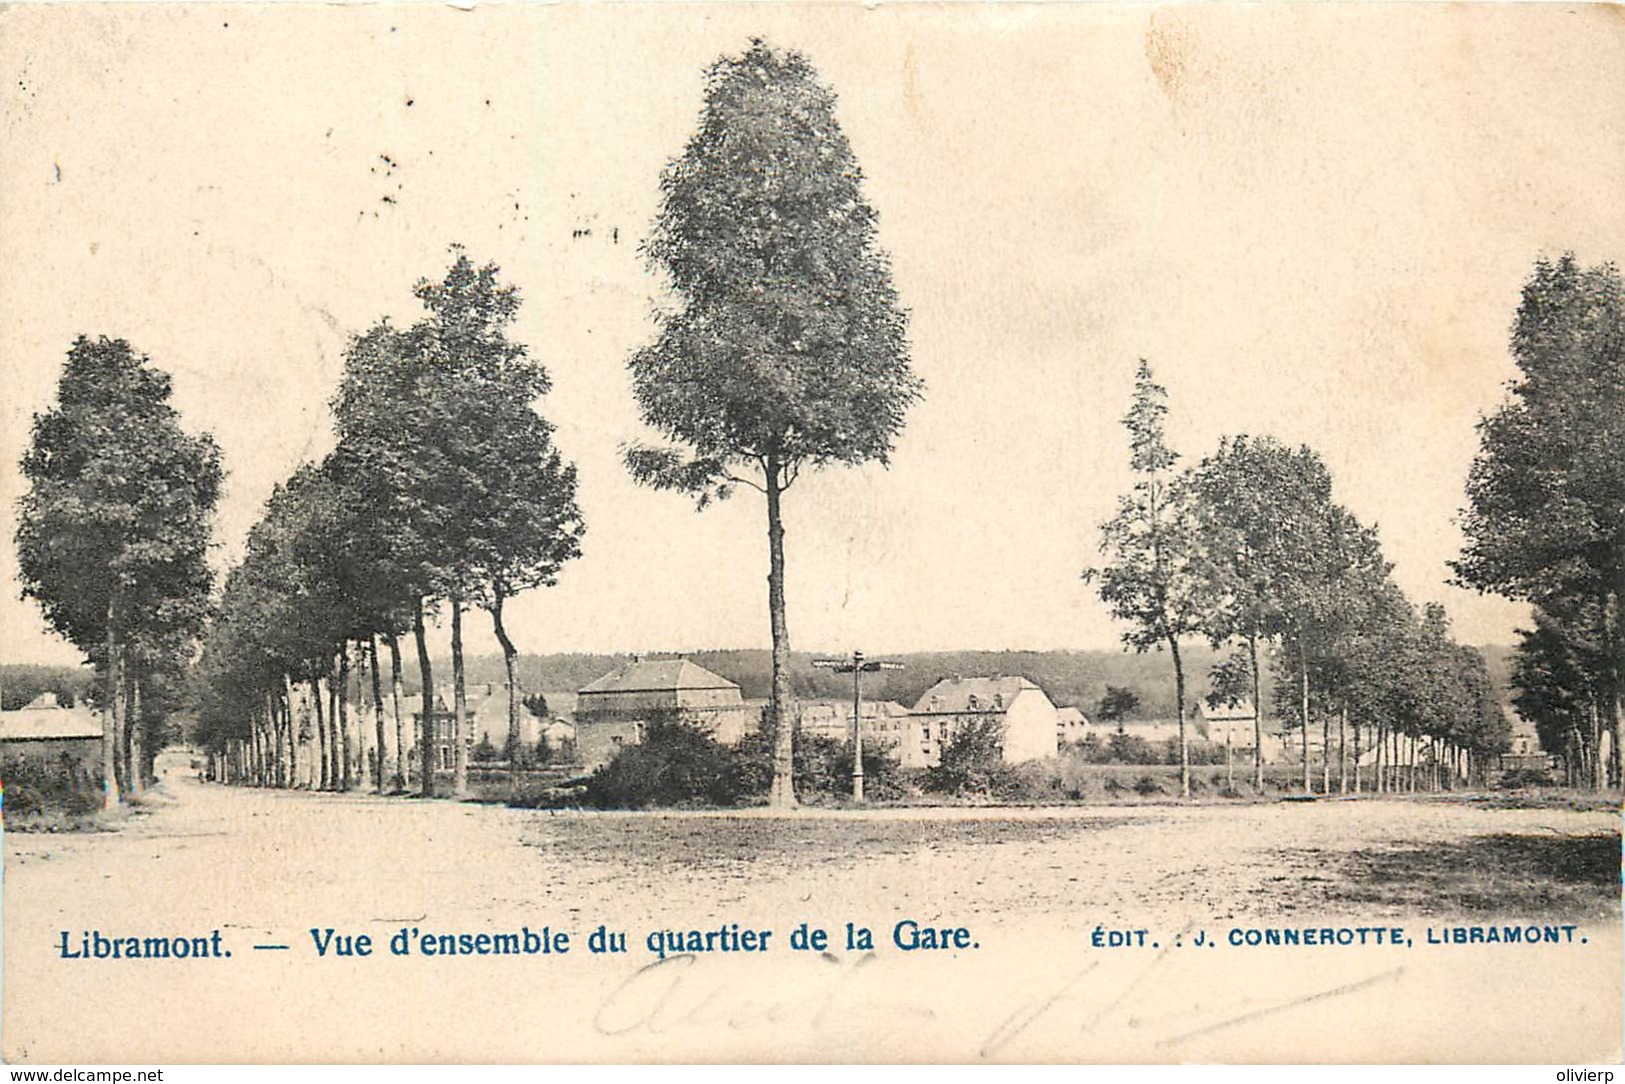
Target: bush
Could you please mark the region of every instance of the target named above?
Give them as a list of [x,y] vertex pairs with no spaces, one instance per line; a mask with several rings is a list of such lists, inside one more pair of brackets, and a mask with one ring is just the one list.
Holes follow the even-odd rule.
[[[826,736],[798,734],[794,747],[794,778],[797,795],[802,801],[837,800],[851,797],[853,752],[851,743]],[[769,793],[773,771],[773,737],[765,726],[745,735],[732,752],[736,759],[735,769],[744,793],[763,798]],[[899,762],[889,749],[866,742],[863,755],[865,794],[867,800],[893,800],[901,796],[905,789]]]
[[1146,740],[1136,735],[1119,732],[1111,735],[1106,746],[1106,763],[1150,764],[1159,762],[1159,757]]
[[1011,802],[1052,803],[1081,797],[1081,788],[1075,784],[1068,784],[1058,760],[1044,759],[1024,762],[1007,768],[1009,782],[1000,797]]
[[642,742],[624,747],[610,763],[598,769],[588,778],[583,795],[587,804],[600,808],[635,808],[705,804],[731,807],[752,791],[750,772],[741,770],[737,752],[719,745],[709,733],[688,723],[655,718],[647,723]]
[[490,762],[500,759],[500,752],[491,741],[489,735],[482,735],[480,742],[475,745],[471,753],[472,760],[476,762]]
[[979,796],[989,798],[1005,798],[1015,796],[1021,790],[1021,778],[1003,759],[1003,728],[996,720],[974,720],[956,730],[943,747],[939,763],[926,771],[925,788],[933,792],[961,796]]
[[1497,785],[1501,788],[1510,789],[1529,787],[1547,787],[1557,785],[1549,773],[1540,769],[1521,768],[1508,770],[1501,776]]
[[93,813],[101,807],[101,779],[93,778],[70,758],[64,757],[60,764],[44,764],[37,760],[22,758],[8,759],[0,767],[0,778],[4,788],[3,809],[5,825],[12,826],[27,819],[52,816],[82,817]]

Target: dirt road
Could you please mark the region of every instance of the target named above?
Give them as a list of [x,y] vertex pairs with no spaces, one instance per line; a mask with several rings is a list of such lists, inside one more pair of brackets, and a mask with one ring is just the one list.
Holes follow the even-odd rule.
[[[158,804],[111,834],[6,836],[4,1042],[7,1059],[67,1061],[746,1059],[1068,1059],[1597,1060],[1617,1051],[1620,1031],[1619,815],[1606,812],[1497,808],[1493,803],[1373,801],[1204,807],[1157,806],[1038,810],[908,810],[821,814],[591,814],[225,788],[172,778]],[[105,959],[68,954],[88,938],[202,938],[217,930],[230,958]],[[1452,943],[1453,931],[1527,929],[1564,928],[1559,944]],[[1331,944],[1249,948],[1230,942],[1305,930],[1330,932]],[[1407,945],[1337,946],[1339,930],[1404,929]],[[730,929],[768,933],[763,951],[728,949]],[[549,953],[492,952],[504,933],[550,948]],[[591,951],[597,929],[626,936],[625,953]],[[790,942],[800,923],[829,937],[802,950]],[[847,923],[870,930],[875,947],[847,943]],[[1095,931],[1127,938],[1130,948],[1094,947]],[[365,936],[371,955],[336,955]],[[648,939],[697,951],[653,953]]]

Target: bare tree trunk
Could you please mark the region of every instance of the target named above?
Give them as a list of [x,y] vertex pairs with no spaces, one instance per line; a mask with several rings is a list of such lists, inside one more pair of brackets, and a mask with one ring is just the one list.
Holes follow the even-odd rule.
[[460,799],[468,796],[467,763],[468,744],[464,729],[468,724],[466,716],[466,697],[462,632],[462,600],[454,596],[451,600],[451,643],[454,689],[454,704],[451,734],[454,767],[453,796]]
[[300,782],[299,771],[299,753],[301,742],[301,720],[295,716],[293,689],[291,678],[288,674],[283,673],[283,694],[286,707],[289,731],[289,762],[290,786],[298,787]]
[[290,703],[283,694],[282,690],[279,686],[272,694],[280,714],[282,726],[282,738],[283,744],[279,751],[283,788],[292,788],[296,783],[294,755],[296,732]]
[[268,690],[262,699],[271,729],[273,785],[280,788],[283,784],[283,732],[281,716],[272,694]]
[[313,676],[309,681],[311,698],[316,724],[316,737],[319,756],[319,774],[316,779],[317,789],[329,790],[331,774],[327,730],[322,704],[322,695],[320,679]]
[[328,755],[330,768],[329,777],[330,789],[336,791],[340,789],[342,774],[342,767],[340,763],[340,746],[338,734],[339,716],[339,698],[337,674],[337,657],[327,659],[328,717]]
[[395,728],[395,748],[396,752],[394,782],[395,790],[404,792],[407,784],[406,769],[406,751],[403,720],[401,714],[402,670],[398,638],[392,631],[388,638],[391,660],[391,689],[392,705]]
[[352,753],[348,714],[348,689],[350,673],[350,645],[348,640],[343,640],[339,650],[339,669],[337,687],[337,726],[341,772],[340,776],[341,790],[348,791],[352,787]]
[[111,809],[120,803],[123,793],[123,774],[120,767],[119,752],[124,727],[120,662],[123,649],[117,634],[118,609],[116,600],[109,603],[106,646],[106,701],[103,718],[103,752],[104,786],[103,809]]
[[1339,755],[1338,770],[1339,794],[1349,794],[1347,747],[1347,708],[1340,708],[1338,724],[1338,751]]
[[374,709],[376,746],[375,757],[375,776],[376,790],[380,795],[386,792],[386,768],[385,761],[386,731],[379,670],[378,638],[374,635],[368,637],[369,665],[371,684],[371,691]]
[[1362,726],[1357,720],[1352,726],[1353,748],[1353,792],[1357,795],[1362,792],[1361,743],[1361,734]]
[[1301,635],[1297,640],[1300,668],[1300,721],[1302,730],[1301,741],[1303,760],[1303,787],[1305,795],[1313,793],[1310,755],[1309,754],[1309,718],[1310,696],[1306,649]]
[[422,708],[417,744],[417,754],[421,778],[421,792],[424,797],[434,797],[434,762],[435,726],[433,706],[435,694],[430,658],[426,642],[422,598],[416,598],[414,605],[414,633],[422,686]]
[[1260,685],[1260,670],[1258,656],[1256,635],[1250,635],[1248,639],[1249,658],[1251,671],[1251,680],[1255,719],[1254,727],[1255,731],[1254,776],[1253,783],[1255,791],[1262,796],[1264,788],[1263,731],[1264,709]]
[[1329,795],[1331,791],[1331,765],[1330,756],[1332,748],[1331,743],[1331,714],[1325,711],[1322,715],[1322,792]]
[[794,787],[794,721],[790,716],[791,708],[788,671],[790,648],[786,617],[784,537],[781,508],[782,486],[782,465],[776,457],[769,456],[764,465],[770,562],[768,584],[772,650],[771,716],[774,724],[774,769],[769,804],[776,809],[790,809],[796,806]]
[[1606,789],[1607,774],[1606,763],[1602,754],[1602,714],[1594,697],[1590,703],[1591,731],[1590,756],[1592,772],[1592,789],[1599,791]]
[[294,712],[293,698],[284,674],[284,683],[281,693],[288,747],[287,752],[287,775],[289,788],[296,788],[299,784],[299,749],[300,723]]
[[1168,640],[1176,679],[1176,716],[1178,728],[1181,797],[1187,799],[1191,798],[1189,751],[1186,723],[1185,684],[1182,660],[1177,636],[1168,636]]
[[1386,775],[1388,759],[1387,755],[1388,727],[1386,723],[1379,721],[1375,742],[1375,776],[1373,790],[1380,794],[1386,793],[1387,789]]
[[1233,738],[1234,720],[1226,722],[1225,736],[1226,788],[1228,792],[1234,793],[1234,767]]
[[121,662],[120,674],[124,705],[124,725],[120,737],[120,757],[125,793],[133,797],[139,790],[133,755],[134,743],[133,735],[137,725],[135,694],[135,668],[130,659],[130,650],[126,645]]
[[267,773],[272,786],[280,786],[280,767],[281,737],[280,718],[268,695],[261,697],[261,707],[265,720],[267,752]]
[[507,687],[507,732],[505,744],[505,757],[508,761],[510,779],[516,783],[519,776],[522,738],[520,728],[520,701],[515,672],[516,647],[508,634],[503,621],[503,611],[505,592],[501,585],[493,583],[491,613],[494,632],[502,649]]

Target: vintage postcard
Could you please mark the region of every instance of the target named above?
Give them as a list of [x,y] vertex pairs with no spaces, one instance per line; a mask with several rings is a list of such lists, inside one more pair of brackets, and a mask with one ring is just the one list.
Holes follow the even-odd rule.
[[0,773],[4,786],[2,1057],[25,1064],[690,1062],[1603,1063],[1622,1057],[1619,721],[1625,692],[1625,112],[1625,18],[1608,4],[651,3],[254,5],[161,3],[0,8],[0,499]]

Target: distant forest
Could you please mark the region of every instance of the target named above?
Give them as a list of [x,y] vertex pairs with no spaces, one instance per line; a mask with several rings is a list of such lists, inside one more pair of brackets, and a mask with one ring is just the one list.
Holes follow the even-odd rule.
[[55,692],[59,704],[70,707],[81,701],[94,699],[95,676],[88,667],[58,666],[23,664],[0,664],[0,710],[15,710],[24,706],[44,692]]
[[[1141,655],[1112,650],[1046,651],[967,651],[908,653],[879,656],[905,663],[905,670],[866,675],[864,685],[865,698],[895,700],[909,707],[936,681],[955,674],[965,676],[1020,675],[1040,685],[1058,706],[1076,706],[1092,717],[1108,684],[1129,688],[1142,700],[1132,718],[1172,718],[1174,703],[1173,678],[1165,656],[1153,652]],[[632,658],[630,654],[565,653],[545,655],[521,654],[515,662],[520,684],[528,692],[575,691]],[[94,697],[92,673],[83,667],[0,664],[0,709],[17,710],[45,690],[55,692],[63,704]],[[765,649],[695,651],[686,654],[692,661],[738,683],[745,698],[766,699],[770,678],[770,653]],[[792,655],[792,686],[796,695],[808,698],[842,698],[850,695],[850,678],[811,667],[812,652]],[[1220,656],[1205,645],[1192,644],[1185,649],[1193,701],[1208,694],[1207,673]],[[1503,704],[1511,711],[1508,690],[1510,646],[1480,646]],[[500,655],[470,656],[466,661],[469,685],[500,684],[504,679]],[[419,692],[410,670],[402,676],[407,694]],[[448,659],[435,662],[437,674],[451,675]]]
[[[1026,677],[1041,686],[1058,706],[1076,706],[1092,717],[1108,685],[1130,688],[1142,701],[1133,718],[1173,718],[1175,681],[1165,655],[1154,652],[1139,655],[1115,650],[967,651],[875,655],[904,663],[906,669],[865,675],[865,698],[894,700],[910,707],[934,682],[953,675],[972,676],[1013,675]],[[516,662],[520,682],[527,691],[576,690],[632,658],[625,654],[521,655]],[[745,698],[767,698],[769,691],[771,654],[765,649],[694,651],[685,655],[694,662],[738,683]],[[800,697],[835,698],[850,696],[850,677],[811,667],[815,654],[799,652],[792,654],[792,689]],[[1207,673],[1221,655],[1202,644],[1185,647],[1191,699],[1198,700],[1209,693]],[[1504,706],[1508,707],[1509,647],[1497,645],[1480,648]],[[499,683],[504,679],[501,656],[469,657],[466,671],[470,683]],[[1270,676],[1264,675],[1266,692]]]

